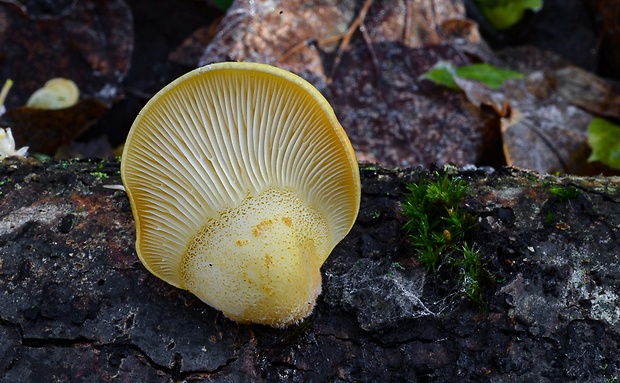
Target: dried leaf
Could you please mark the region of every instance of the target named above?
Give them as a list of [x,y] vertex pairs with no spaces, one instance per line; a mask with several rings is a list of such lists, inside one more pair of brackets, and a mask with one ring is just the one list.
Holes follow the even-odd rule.
[[[331,73],[323,67],[321,53],[333,53],[367,2],[358,0],[257,0],[250,2],[239,1],[233,4],[222,23],[220,32],[205,51],[200,65],[217,61],[233,61],[237,60],[256,61],[277,64],[297,73],[310,72],[325,79]],[[447,20],[465,18],[464,6],[458,2],[441,0],[423,1],[392,0],[388,2],[370,1],[368,13],[358,25],[365,30],[371,43],[397,42],[412,48],[445,42],[441,28],[442,23]],[[360,34],[355,27],[357,38]]]
[[616,84],[605,80],[589,72],[577,67],[569,66],[550,73],[557,83],[558,92],[569,102],[583,108],[596,115],[614,118],[620,118],[620,84]]
[[[237,60],[265,62],[293,71],[311,81],[329,100],[352,141],[359,159],[399,166],[452,162],[460,164],[477,163],[489,137],[478,111],[470,106],[463,94],[451,92],[418,79],[439,59],[449,60],[458,65],[468,64],[467,58],[454,48],[456,40],[479,43],[479,35],[466,28],[460,36],[456,27],[448,20],[465,19],[464,8],[460,1],[438,0],[427,1],[395,0],[386,1],[356,0],[257,0],[235,2],[222,22],[220,32],[205,51],[201,64],[220,61]],[[442,29],[444,25],[453,33],[446,36]]]
[[510,80],[497,90],[493,90],[477,82],[457,77],[455,80],[476,106],[488,105],[496,109],[501,120],[501,130],[505,157],[509,165],[536,170],[541,173],[563,172],[576,174],[585,173],[588,150],[586,129],[593,116],[567,102],[553,87],[553,81],[541,72],[535,72],[523,79]]
[[587,136],[585,130],[591,117],[579,109],[564,103],[548,103],[533,105],[527,101],[518,105],[519,109],[513,108],[510,117],[502,119],[501,129],[507,163],[514,166],[535,170],[541,173],[554,173],[559,172],[577,174],[583,173],[589,150],[586,141]]

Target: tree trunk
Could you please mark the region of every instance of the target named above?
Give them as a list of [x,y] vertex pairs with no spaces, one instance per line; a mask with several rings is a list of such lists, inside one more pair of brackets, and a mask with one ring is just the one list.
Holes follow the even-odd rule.
[[[170,286],[149,273],[139,262],[134,249],[135,228],[126,193],[103,187],[120,183],[119,163],[104,161],[77,161],[46,162],[7,160],[0,164],[0,379],[7,382],[55,381],[216,382],[399,382],[612,382],[620,372],[620,236],[620,180],[616,178],[587,178],[543,176],[509,167],[494,172],[451,169],[471,187],[472,194],[463,206],[477,217],[477,230],[473,238],[489,277],[483,287],[484,305],[474,305],[460,293],[455,272],[444,269],[427,275],[402,227],[406,220],[400,209],[408,183],[427,173],[419,169],[393,170],[362,164],[362,202],[358,219],[350,234],[337,246],[323,267],[323,292],[312,315],[300,324],[284,329],[234,323],[189,293]],[[568,187],[576,192],[567,197],[560,192]]]

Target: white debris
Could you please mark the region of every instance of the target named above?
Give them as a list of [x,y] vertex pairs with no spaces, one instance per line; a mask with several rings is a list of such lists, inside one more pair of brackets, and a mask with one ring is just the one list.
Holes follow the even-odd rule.
[[0,161],[8,157],[15,156],[24,157],[27,153],[28,147],[23,147],[15,151],[15,142],[11,132],[10,128],[5,129],[0,127]]

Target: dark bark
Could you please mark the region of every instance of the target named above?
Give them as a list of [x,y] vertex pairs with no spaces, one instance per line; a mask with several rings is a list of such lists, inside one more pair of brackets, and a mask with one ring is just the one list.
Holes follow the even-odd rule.
[[[126,194],[102,186],[120,183],[118,163],[102,161],[39,162],[8,160],[0,164],[0,375],[3,381],[169,381],[258,382],[266,381],[449,382],[596,382],[613,381],[620,371],[620,309],[619,231],[620,225],[620,180],[616,178],[559,178],[508,168],[494,172],[453,170],[470,185],[473,193],[464,206],[478,217],[478,229],[473,238],[491,277],[484,286],[486,306],[481,309],[460,296],[454,282],[458,276],[445,270],[427,276],[402,228],[404,221],[400,208],[406,183],[417,180],[424,170],[392,170],[362,165],[362,205],[356,225],[323,266],[323,290],[314,313],[304,323],[284,329],[234,323],[187,292],[172,287],[147,272],[135,256],[133,219]],[[556,185],[570,186],[578,192],[570,198],[561,198],[549,191]]]

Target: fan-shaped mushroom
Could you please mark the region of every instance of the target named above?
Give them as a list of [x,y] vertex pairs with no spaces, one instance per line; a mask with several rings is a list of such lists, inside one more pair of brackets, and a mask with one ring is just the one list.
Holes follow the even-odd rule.
[[321,289],[320,268],[334,247],[350,230],[356,218],[360,201],[360,183],[357,161],[349,140],[325,98],[308,82],[289,72],[269,65],[253,63],[217,63],[193,70],[174,81],[154,96],[138,115],[127,138],[121,164],[122,179],[129,197],[136,223],[138,255],[148,270],[170,284],[188,290],[232,319],[241,322],[260,323],[280,327],[296,322],[310,314]]

